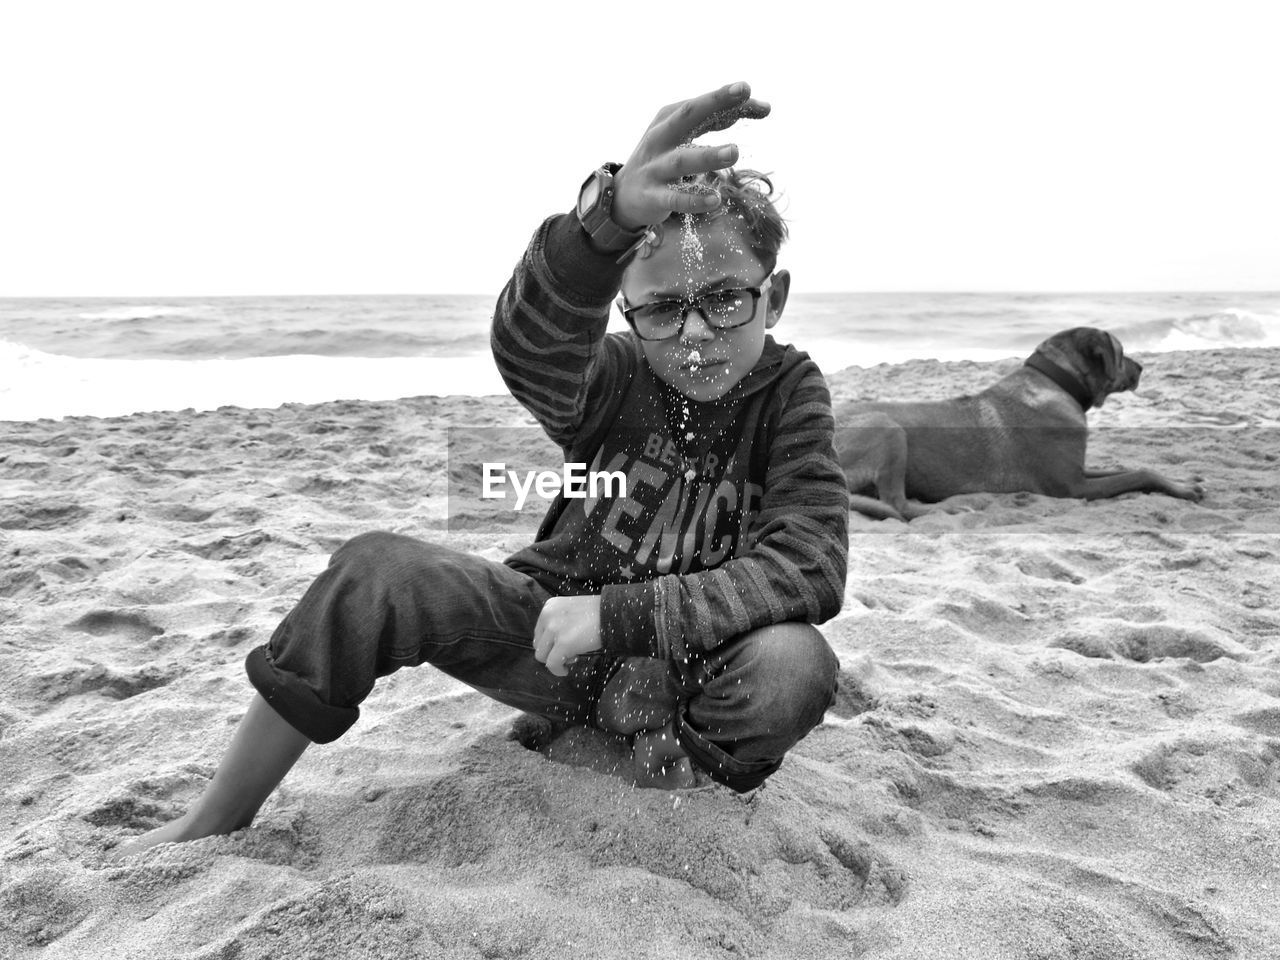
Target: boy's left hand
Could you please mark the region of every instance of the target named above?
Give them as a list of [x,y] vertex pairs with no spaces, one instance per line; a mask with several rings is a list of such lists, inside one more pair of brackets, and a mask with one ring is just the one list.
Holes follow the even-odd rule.
[[545,664],[550,672],[557,676],[567,676],[566,660],[601,648],[600,596],[588,596],[553,597],[546,601],[537,621],[534,633],[534,651],[536,660]]

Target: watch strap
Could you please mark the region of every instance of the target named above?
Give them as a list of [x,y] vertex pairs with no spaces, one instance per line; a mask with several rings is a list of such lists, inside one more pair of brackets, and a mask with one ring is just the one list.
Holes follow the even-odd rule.
[[597,251],[610,253],[631,252],[649,234],[648,226],[637,230],[624,229],[612,219],[612,207],[614,196],[613,178],[623,165],[616,163],[605,163],[583,182],[583,191],[594,181],[599,182],[599,190],[594,202],[584,211],[580,202],[577,209],[578,219]]

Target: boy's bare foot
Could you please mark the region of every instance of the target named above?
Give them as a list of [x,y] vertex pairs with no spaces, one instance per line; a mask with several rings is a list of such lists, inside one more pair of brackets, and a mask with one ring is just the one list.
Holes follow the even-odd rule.
[[120,862],[129,857],[134,856],[160,844],[174,842],[184,842],[218,834],[230,833],[232,829],[220,830],[200,825],[190,810],[180,817],[157,828],[132,839],[110,851],[108,858],[113,861]]
[[118,861],[163,843],[187,841],[232,832],[251,823],[261,806],[310,743],[309,739],[286,722],[259,694],[255,694],[213,778],[203,793],[182,816],[116,848],[109,856]]
[[635,736],[633,750],[633,775],[637,786],[662,789],[685,789],[697,786],[691,762],[677,741],[672,725],[656,731],[644,731]]

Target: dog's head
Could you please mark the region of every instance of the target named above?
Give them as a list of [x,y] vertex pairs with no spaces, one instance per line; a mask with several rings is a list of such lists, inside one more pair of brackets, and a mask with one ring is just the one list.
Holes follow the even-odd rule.
[[1122,346],[1116,337],[1100,329],[1088,327],[1076,327],[1055,334],[1038,345],[1035,351],[1063,370],[1069,371],[1078,377],[1093,400],[1093,406],[1101,407],[1108,394],[1136,389],[1142,369],[1138,362],[1125,356]]

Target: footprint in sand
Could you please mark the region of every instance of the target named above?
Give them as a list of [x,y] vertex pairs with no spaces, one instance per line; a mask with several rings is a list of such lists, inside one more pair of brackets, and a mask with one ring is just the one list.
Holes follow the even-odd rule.
[[18,569],[0,573],[0,598],[7,599],[18,599],[38,591],[43,585],[41,578],[35,571],[27,569]]
[[1066,565],[1045,554],[1034,554],[1018,560],[1016,564],[1018,570],[1025,575],[1034,578],[1069,583],[1076,585],[1083,583],[1085,578]]
[[[38,867],[34,869],[16,869],[0,886],[0,927],[20,943],[32,947],[46,947],[86,919],[94,906],[90,900],[71,889],[73,881],[57,869],[50,867]],[[9,938],[0,934],[0,947]]]
[[491,929],[501,929],[498,924],[453,912],[442,917],[431,911],[432,932],[428,933],[421,923],[408,920],[405,898],[391,883],[366,877],[342,876],[311,885],[303,892],[279,899],[208,946],[207,956],[230,957],[277,957],[297,954],[299,945],[311,945],[308,956],[346,957],[351,956],[390,957],[431,956],[439,942],[469,943],[474,956],[513,957],[542,954],[533,924],[506,924],[499,941],[487,936]]
[[47,704],[52,704],[73,696],[96,692],[115,700],[125,700],[168,684],[182,671],[175,665],[165,668],[147,666],[131,672],[120,672],[100,663],[81,663],[67,669],[35,677],[32,681],[37,698]]
[[905,898],[909,882],[906,874],[863,838],[847,836],[835,828],[776,822],[767,829],[772,835],[771,850],[765,855],[766,863],[771,860],[787,864],[793,877],[799,870],[810,874],[809,881],[816,903],[828,909],[835,908],[895,906]]
[[215,511],[210,509],[194,507],[188,504],[172,503],[159,505],[153,512],[158,518],[187,523],[200,523],[212,516]]
[[1232,723],[1251,731],[1270,737],[1280,738],[1280,707],[1264,707],[1235,714],[1230,717]]
[[986,633],[995,625],[1018,625],[1028,622],[1028,616],[1012,606],[970,591],[957,590],[948,598],[928,601],[921,606],[928,615],[939,617],[978,634]]
[[96,827],[121,827],[140,831],[153,829],[168,818],[165,808],[153,801],[130,795],[125,795],[104,800],[82,815],[81,819]]
[[265,547],[276,539],[264,531],[256,529],[242,534],[221,537],[215,541],[201,545],[179,544],[180,549],[208,560],[219,561],[248,558],[260,554]]
[[1170,792],[1180,781],[1180,773],[1186,772],[1185,768],[1181,770],[1173,749],[1163,745],[1145,753],[1129,765],[1129,769],[1146,785],[1162,792]]
[[[37,699],[46,704],[53,704],[72,696],[97,692],[113,699],[124,700],[170,683],[180,672],[178,665],[158,666],[151,662],[135,669],[120,669],[105,663],[77,658],[67,667],[30,678],[30,690]],[[68,629],[106,639],[119,640],[132,647],[164,633],[164,629],[139,614],[110,610],[94,610],[66,625]]]
[[96,636],[113,636],[132,641],[142,641],[165,632],[163,628],[152,623],[141,615],[109,610],[95,610],[66,625],[70,629]]
[[841,867],[855,878],[860,889],[857,901],[859,906],[897,905],[905,898],[909,883],[906,873],[884,858],[865,840],[850,838],[831,830],[822,830],[819,835],[829,854]]
[[874,710],[880,701],[863,679],[847,670],[840,670],[838,677],[838,687],[835,699],[828,711],[838,717],[847,719]]
[[48,500],[19,499],[0,504],[0,529],[31,530],[47,530],[71,525],[88,516],[89,512],[86,508],[76,503]]
[[96,564],[75,556],[66,556],[43,564],[42,569],[65,581],[72,582],[80,581],[93,576]]
[[1112,634],[1096,634],[1070,633],[1059,636],[1050,643],[1050,647],[1070,650],[1086,657],[1104,659],[1124,659],[1139,663],[1146,663],[1164,658],[1186,658],[1203,664],[1225,657],[1237,660],[1247,660],[1247,653],[1230,649],[1204,632],[1166,624],[1152,624],[1138,627],[1117,627]]
[[1129,765],[1129,769],[1149,787],[1168,793],[1174,791],[1205,798],[1220,806],[1252,806],[1260,797],[1275,798],[1279,790],[1275,773],[1280,765],[1280,747],[1243,738],[1235,739],[1178,737],[1151,746]]
[[1188,658],[1204,664],[1223,657],[1243,659],[1241,655],[1232,653],[1223,645],[1213,639],[1205,632],[1165,624],[1154,624],[1128,630],[1119,639],[1115,652],[1124,658],[1143,663],[1162,658]]
[[114,789],[107,795],[92,800],[89,808],[80,814],[80,819],[97,827],[119,827],[138,832],[148,831],[178,816],[204,788],[213,774],[213,768],[189,763],[178,770],[131,781]]

